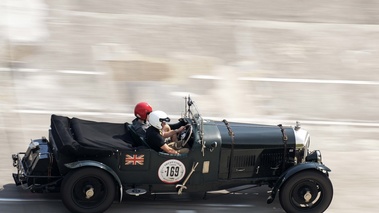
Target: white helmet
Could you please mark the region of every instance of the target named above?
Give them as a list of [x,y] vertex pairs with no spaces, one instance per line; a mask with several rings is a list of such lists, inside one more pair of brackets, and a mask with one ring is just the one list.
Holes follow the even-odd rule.
[[150,113],[148,117],[149,123],[154,127],[160,130],[162,129],[162,125],[160,124],[164,121],[165,122],[170,122],[170,119],[165,112],[161,111],[154,111]]

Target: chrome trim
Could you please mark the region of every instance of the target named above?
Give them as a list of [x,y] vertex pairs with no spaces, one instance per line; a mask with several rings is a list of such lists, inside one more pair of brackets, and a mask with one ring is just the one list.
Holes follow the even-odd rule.
[[303,155],[302,156],[298,156],[298,163],[304,162],[307,155],[309,151],[310,141],[310,135],[307,130],[300,128],[296,128],[295,126],[294,130],[296,147],[296,151],[297,153],[301,153],[302,151]]

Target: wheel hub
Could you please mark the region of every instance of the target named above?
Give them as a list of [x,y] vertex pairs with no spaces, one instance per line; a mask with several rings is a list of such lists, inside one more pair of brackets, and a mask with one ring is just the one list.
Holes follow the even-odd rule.
[[312,198],[312,193],[311,195],[310,191],[307,191],[304,195],[304,199],[306,203],[310,202],[310,201]]
[[85,191],[86,199],[89,199],[93,197],[95,193],[94,190],[94,189],[95,188],[91,187],[89,188]]
[[312,202],[313,202],[314,199],[316,199],[318,193],[318,189],[317,184],[311,181],[307,181],[298,185],[295,189],[296,194],[294,194],[294,200],[299,204],[308,204]]

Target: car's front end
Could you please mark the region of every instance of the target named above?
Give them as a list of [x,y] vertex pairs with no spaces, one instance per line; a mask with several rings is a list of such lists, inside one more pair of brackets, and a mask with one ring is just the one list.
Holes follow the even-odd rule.
[[320,150],[310,150],[310,134],[305,130],[301,128],[297,123],[293,130],[295,141],[295,150],[292,152],[290,147],[290,153],[285,166],[280,175],[273,186],[266,203],[272,203],[278,193],[280,193],[280,201],[283,208],[288,212],[323,212],[330,204],[333,194],[333,188],[329,178],[329,172],[331,171],[327,166],[323,164],[321,152]]
[[301,129],[299,125],[298,122],[294,128],[293,127],[294,130],[296,147],[294,161],[294,165],[296,165],[300,163],[309,162],[313,162],[322,163],[322,158],[321,151],[317,150],[313,150],[313,151],[309,150],[310,146],[310,135],[307,130]]

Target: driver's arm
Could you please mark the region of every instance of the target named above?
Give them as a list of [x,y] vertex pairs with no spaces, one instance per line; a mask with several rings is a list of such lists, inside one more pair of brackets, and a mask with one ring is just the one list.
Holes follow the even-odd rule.
[[177,129],[173,130],[171,130],[170,126],[166,125],[163,129],[163,131],[162,135],[164,138],[168,138],[173,136],[174,135],[179,133],[185,130],[185,126],[182,126]]
[[166,144],[164,144],[164,145],[160,147],[164,152],[171,154],[180,154],[178,152],[170,147]]

